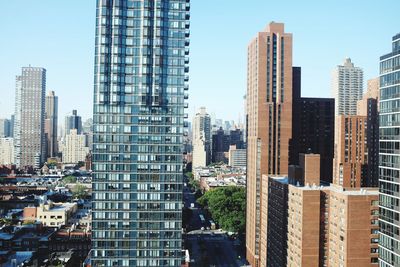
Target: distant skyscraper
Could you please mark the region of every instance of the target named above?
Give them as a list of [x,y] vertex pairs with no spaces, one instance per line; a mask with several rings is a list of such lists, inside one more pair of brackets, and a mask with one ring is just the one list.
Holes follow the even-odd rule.
[[10,137],[11,135],[11,121],[7,119],[0,119],[0,137]]
[[248,46],[248,53],[247,92],[246,96],[247,104],[247,193],[246,226],[246,256],[251,266],[267,266],[267,212],[268,200],[266,192],[268,185],[262,181],[262,175],[272,175],[287,174],[289,159],[289,142],[292,132],[292,34],[284,32],[284,24],[271,22],[264,31],[258,33]]
[[86,139],[86,146],[90,148],[88,149],[91,150],[92,149],[93,139],[93,121],[91,117],[84,122],[82,127],[83,131],[87,138]]
[[357,115],[357,101],[362,98],[363,88],[363,71],[360,67],[355,67],[350,58],[346,58],[343,65],[338,65],[334,70],[332,74],[332,93],[335,100],[335,115]]
[[229,151],[230,140],[229,135],[225,134],[225,131],[221,128],[215,132],[212,136],[211,155],[211,162],[215,163],[220,162],[225,162],[226,164],[227,158],[225,152]]
[[185,92],[188,88],[189,20],[190,0],[142,0],[138,1],[128,0],[97,0],[94,103],[93,121],[94,135],[92,159],[93,179],[92,266],[170,266],[181,266],[182,254],[182,235],[183,145]]
[[400,114],[399,105],[400,83],[400,33],[392,37],[392,52],[380,57],[380,102],[379,106],[380,110],[380,120],[379,131],[380,144],[379,159],[380,157],[379,168],[380,208],[380,230],[379,253],[379,266],[384,267],[391,267],[400,266],[400,206],[399,201],[400,189],[400,144],[399,140],[400,132]]
[[13,115],[15,114],[11,115],[10,124],[10,137],[14,137],[14,129],[15,115]]
[[84,162],[86,157],[89,152],[89,149],[86,144],[87,144],[86,139],[87,137],[83,134],[77,134],[77,129],[71,129],[70,133],[66,136],[63,148],[62,149],[62,159],[63,163],[73,163],[75,164],[79,162]]
[[206,108],[202,107],[193,119],[193,130],[192,128],[193,136],[193,168],[200,167],[205,167],[210,163],[211,159],[211,119],[210,115],[206,112]]
[[289,165],[299,165],[299,153],[314,153],[320,155],[320,176],[322,180],[328,183],[332,182],[332,165],[334,153],[334,126],[335,121],[334,108],[334,99],[330,98],[321,98],[301,97],[301,67],[293,67],[293,78],[292,123],[292,136],[290,148],[290,154]]
[[56,96],[54,91],[50,91],[46,96],[45,109],[45,131],[46,137],[47,157],[56,157],[58,152],[57,134],[58,122],[58,97]]
[[291,164],[298,165],[299,153],[307,153],[311,152],[320,155],[320,162],[321,166],[320,171],[320,176],[322,180],[328,183],[332,182],[332,168],[334,153],[334,128],[335,124],[334,107],[334,99],[330,98],[314,98],[302,97],[298,99],[294,98],[293,103],[293,144],[290,151],[291,159]]
[[77,113],[77,110],[72,110],[72,115],[67,115],[65,118],[65,123],[64,134],[66,135],[70,133],[70,130],[75,129],[77,129],[77,134],[81,134],[82,132],[82,122],[81,115],[80,117]]
[[31,166],[38,167],[44,160],[45,153],[44,148],[45,141],[44,134],[45,93],[46,89],[46,71],[44,68],[32,67],[23,67],[21,75],[16,77],[16,91],[15,114],[14,132],[15,160],[17,167]]
[[9,137],[0,137],[0,165],[5,164],[3,165],[13,164],[14,162],[14,147],[13,138]]

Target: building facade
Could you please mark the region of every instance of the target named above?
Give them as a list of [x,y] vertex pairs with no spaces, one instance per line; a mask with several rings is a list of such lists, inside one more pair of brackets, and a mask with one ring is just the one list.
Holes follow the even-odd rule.
[[226,162],[226,152],[228,152],[230,144],[230,137],[227,133],[226,135],[225,132],[221,126],[212,136],[212,145],[211,158],[212,156],[211,162],[215,163],[222,162]]
[[368,151],[367,156],[368,156],[367,163],[367,174],[363,182],[363,186],[370,187],[378,187],[379,173],[379,105],[379,78],[375,78],[367,81],[367,90],[364,94],[362,99],[358,101],[357,106],[357,115],[366,116],[367,118],[367,147]]
[[75,129],[77,129],[77,134],[81,134],[82,132],[82,117],[77,114],[77,110],[72,110],[72,114],[65,117],[65,122],[64,135],[65,135],[69,134],[70,130]]
[[378,266],[378,216],[379,212],[378,205],[378,189],[355,189],[332,185],[328,187],[313,185],[303,186],[289,185],[288,210],[288,249],[287,266],[347,266],[351,267],[366,266]]
[[0,165],[6,165],[13,164],[14,162],[14,143],[13,138],[7,137],[0,137]]
[[400,92],[400,34],[396,34],[392,39],[392,52],[382,56],[380,59],[380,102],[379,106],[380,110],[379,141],[380,148],[379,159],[380,221],[379,260],[379,265],[383,267],[389,267],[400,266],[400,238],[399,233],[400,229],[400,206],[399,202],[400,172],[400,143],[399,139],[400,133],[400,112],[399,108],[400,104],[399,96]]
[[45,124],[46,146],[46,157],[56,157],[58,152],[57,127],[58,129],[58,97],[56,96],[54,91],[49,91],[46,96],[45,107]]
[[22,67],[22,74],[16,77],[16,94],[15,111],[14,134],[14,142],[15,164],[19,167],[23,168],[28,166],[39,167],[44,160],[45,153],[44,148],[45,141],[44,134],[45,93],[46,89],[46,71],[44,68],[34,67]]
[[93,226],[91,266],[180,266],[182,258],[182,220],[183,160],[182,155],[186,92],[188,88],[189,20],[190,0],[151,1],[121,0],[97,0],[94,103],[92,167],[93,167]]
[[343,65],[339,65],[333,70],[332,75],[332,94],[335,101],[335,115],[357,115],[357,101],[362,98],[363,90],[363,71],[360,67],[355,67],[350,58],[346,58]]
[[0,137],[11,137],[11,121],[8,119],[0,119]]
[[202,106],[193,119],[193,126],[192,130],[193,140],[192,142],[193,146],[193,157],[192,166],[193,168],[200,167],[205,167],[210,163],[211,159],[211,119],[210,115],[206,112],[206,108]]
[[69,134],[65,137],[64,145],[62,148],[62,159],[63,163],[71,163],[76,164],[80,162],[85,162],[86,158],[86,157],[89,153],[89,148],[86,144],[86,140],[87,136],[83,134],[77,134],[77,129],[71,129]]
[[247,111],[247,190],[246,225],[246,258],[252,266],[265,266],[265,262],[260,261],[260,254],[265,260],[267,253],[267,221],[263,220],[261,213],[268,214],[268,197],[263,197],[268,186],[262,180],[262,175],[272,175],[287,174],[289,161],[289,141],[291,137],[292,125],[292,34],[284,32],[284,24],[271,22],[264,31],[258,33],[248,46],[247,95],[246,93]]
[[339,185],[346,187],[361,187],[366,182],[368,171],[367,164],[368,166],[367,120],[367,116],[358,116],[356,115],[350,116],[341,115],[336,117],[335,142],[336,151],[335,149],[333,183]]
[[[320,155],[320,165],[321,163],[320,174],[321,180],[328,183],[332,182],[333,163],[334,153],[334,129],[335,125],[334,104],[334,99],[330,98],[321,98],[295,97],[294,95],[293,104],[293,133],[292,144],[290,152],[291,157],[290,164],[297,165],[299,164],[299,153],[314,153]],[[300,93],[296,95],[300,96]]]
[[229,148],[229,153],[228,151],[229,157],[228,156],[229,162],[229,166],[236,167],[246,167],[247,156],[247,152],[246,149],[239,149],[235,146],[237,145],[231,145]]

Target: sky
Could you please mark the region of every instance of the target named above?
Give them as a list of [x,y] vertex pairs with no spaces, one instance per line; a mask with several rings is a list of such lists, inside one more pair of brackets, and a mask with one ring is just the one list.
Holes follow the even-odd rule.
[[[302,96],[330,97],[331,70],[342,62],[349,56],[356,65],[363,68],[366,80],[379,75],[379,56],[391,52],[391,37],[400,31],[400,21],[397,14],[400,9],[400,1],[396,0],[377,1],[371,0],[310,0],[306,1],[288,0],[271,1],[267,0],[191,0],[190,67],[189,116],[202,106],[206,107],[209,113],[224,120],[236,120],[243,115],[243,96],[246,91],[247,46],[250,40],[271,21],[285,23],[285,31],[293,33],[293,65],[302,67]],[[54,90],[59,97],[59,125],[63,122],[65,116],[75,109],[86,119],[92,116],[93,73],[96,0],[71,0],[65,1],[43,0],[1,0],[0,5],[0,37],[0,118],[8,117],[14,112],[15,92],[15,76],[21,74],[21,67],[30,65],[47,68],[47,90]]]

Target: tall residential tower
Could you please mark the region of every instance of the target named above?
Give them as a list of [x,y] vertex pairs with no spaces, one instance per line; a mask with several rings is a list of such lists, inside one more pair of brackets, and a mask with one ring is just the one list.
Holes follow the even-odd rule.
[[182,252],[182,218],[183,158],[182,154],[184,127],[184,99],[188,97],[185,92],[188,88],[189,20],[190,0],[97,0],[97,5],[93,134],[93,205],[92,266],[181,266]]
[[400,33],[392,37],[392,52],[382,56],[380,59],[380,116],[379,134],[380,144],[379,159],[380,219],[379,263],[380,267],[389,267],[400,266],[400,238],[399,234],[400,230],[400,209],[399,198],[400,194],[399,190],[400,184],[400,109],[399,111],[400,102],[399,98],[400,92]]
[[14,134],[14,142],[15,164],[19,167],[39,167],[44,160],[45,151],[44,150],[45,146],[44,129],[45,98],[46,84],[46,71],[44,68],[34,67],[22,67],[22,74],[16,77],[16,94],[15,111]]
[[210,115],[206,111],[206,107],[201,107],[199,111],[198,111],[193,119],[193,126],[192,133],[193,137],[192,141],[193,145],[193,168],[200,167],[205,167],[210,163],[211,159],[211,119]]
[[266,266],[267,256],[267,219],[268,195],[266,191],[269,185],[262,182],[262,175],[276,175],[288,173],[289,155],[289,142],[291,138],[292,128],[292,34],[284,32],[284,24],[271,22],[264,31],[258,33],[248,46],[247,95],[246,93],[247,111],[247,199],[246,224],[246,257],[252,266]]
[[363,71],[360,67],[355,67],[350,58],[346,58],[343,65],[339,65],[333,70],[332,75],[332,93],[335,100],[335,115],[357,115],[357,101],[362,98],[363,88]]
[[58,116],[58,97],[56,96],[54,91],[49,91],[46,96],[45,107],[45,131],[46,139],[47,157],[56,157],[58,150],[57,138]]
[[68,135],[72,129],[76,129],[77,130],[77,134],[81,134],[82,132],[82,120],[81,116],[78,115],[77,110],[72,110],[72,114],[65,117],[65,122],[64,135]]

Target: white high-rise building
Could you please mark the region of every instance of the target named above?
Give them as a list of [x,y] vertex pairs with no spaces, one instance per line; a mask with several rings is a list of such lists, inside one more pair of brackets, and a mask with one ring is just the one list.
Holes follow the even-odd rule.
[[44,122],[45,108],[46,74],[46,70],[44,68],[36,67],[22,67],[22,74],[16,77],[16,94],[14,132],[14,142],[15,164],[19,167],[33,166],[37,168],[44,162],[45,150]]
[[363,70],[359,67],[355,67],[350,58],[346,58],[343,65],[339,65],[333,70],[332,75],[332,94],[335,99],[335,115],[357,115],[357,101],[361,99],[363,95]]
[[87,154],[89,153],[89,149],[86,145],[86,135],[77,133],[77,129],[71,129],[69,134],[66,135],[64,146],[62,147],[63,163],[73,163],[75,164],[79,162],[84,162]]
[[0,165],[6,165],[13,164],[14,162],[14,145],[13,138],[7,137],[3,137],[5,138],[0,138]]
[[193,120],[193,159],[192,168],[201,167],[205,167],[210,162],[211,150],[211,119],[210,115],[206,111],[206,107],[201,107],[199,111],[195,116]]

